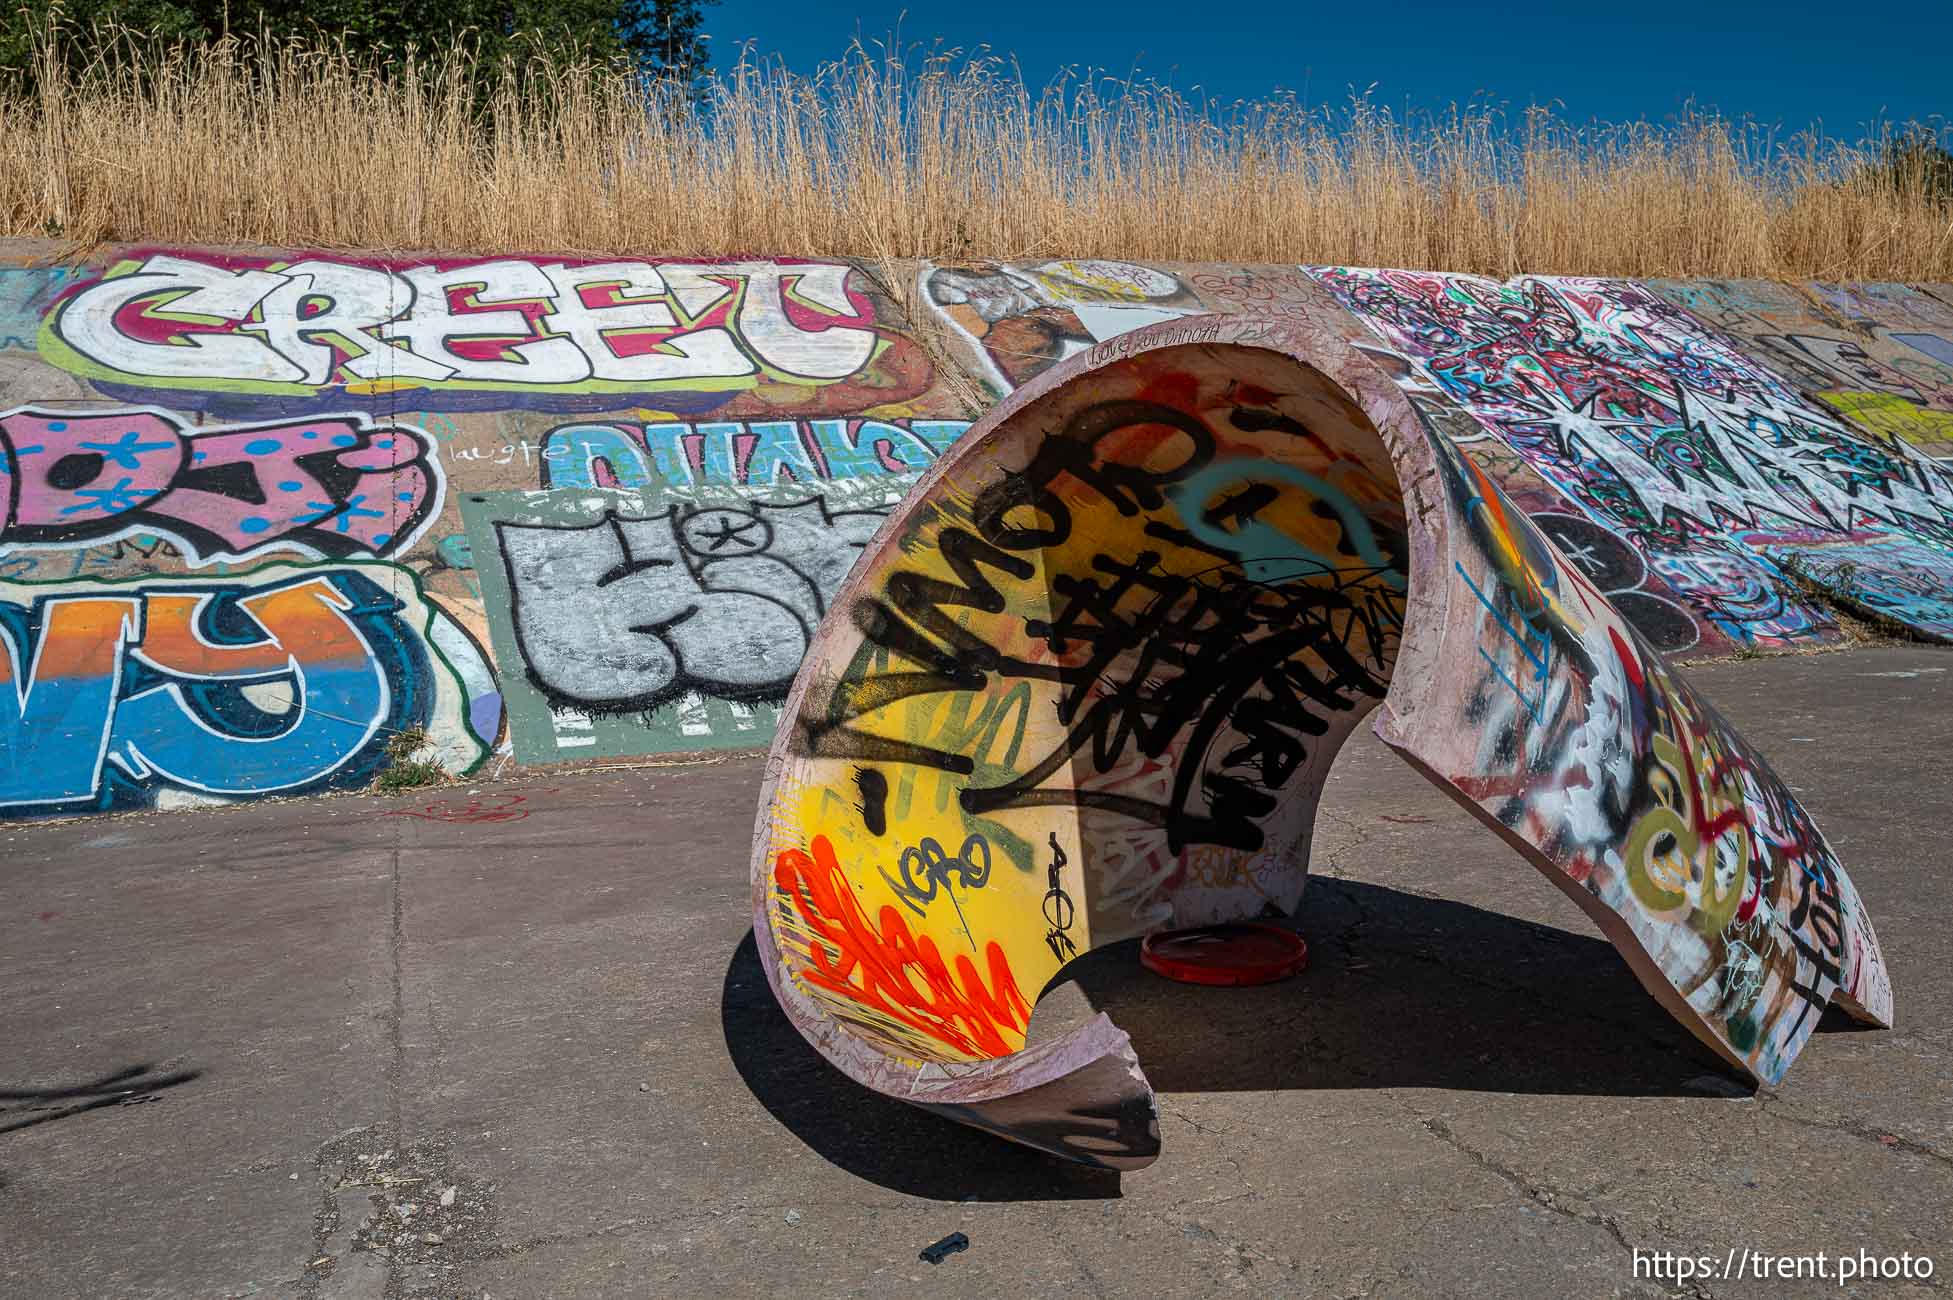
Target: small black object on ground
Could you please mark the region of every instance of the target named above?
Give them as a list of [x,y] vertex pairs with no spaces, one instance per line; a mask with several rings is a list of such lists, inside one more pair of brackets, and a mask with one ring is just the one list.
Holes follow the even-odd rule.
[[920,1251],[920,1258],[934,1265],[939,1264],[949,1255],[967,1249],[969,1244],[967,1236],[960,1231],[952,1233]]

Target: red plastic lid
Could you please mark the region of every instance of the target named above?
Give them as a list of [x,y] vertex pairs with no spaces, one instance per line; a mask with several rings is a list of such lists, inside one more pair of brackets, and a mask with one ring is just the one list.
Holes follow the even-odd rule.
[[1158,932],[1146,937],[1139,952],[1142,964],[1159,975],[1181,982],[1220,986],[1257,985],[1279,981],[1307,967],[1307,943],[1297,934],[1281,927],[1253,922],[1241,922]]

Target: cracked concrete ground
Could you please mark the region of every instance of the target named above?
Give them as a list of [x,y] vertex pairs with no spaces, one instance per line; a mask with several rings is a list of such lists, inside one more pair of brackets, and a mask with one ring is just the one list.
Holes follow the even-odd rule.
[[[1896,648],[1710,665],[1692,673],[1810,803],[1870,903],[1897,987],[1898,1030],[1866,1033],[1832,1015],[1779,1090],[1752,1096],[1659,1010],[1569,901],[1374,741],[1359,736],[1333,771],[1304,918],[1313,967],[1290,983],[1246,991],[1178,987],[1143,972],[1128,945],[1086,955],[1038,1009],[1038,1035],[1100,1007],[1129,1031],[1160,1096],[1165,1154],[1123,1180],[1057,1163],[864,1092],[822,1066],[773,1006],[746,929],[746,851],[761,765],[754,759],[471,787],[510,819],[456,823],[408,815],[468,792],[286,803],[0,831],[0,1091],[0,1130],[0,1293],[10,1297],[504,1297],[964,1294],[1439,1296],[1884,1295],[1941,1292],[1953,1267],[1953,971],[1948,970],[1947,763],[1953,740],[1953,654]],[[1734,1249],[1927,1254],[1940,1274],[1926,1283],[1675,1282],[1633,1276],[1634,1249],[1715,1255]],[[955,1230],[971,1245],[932,1267],[916,1252]]]

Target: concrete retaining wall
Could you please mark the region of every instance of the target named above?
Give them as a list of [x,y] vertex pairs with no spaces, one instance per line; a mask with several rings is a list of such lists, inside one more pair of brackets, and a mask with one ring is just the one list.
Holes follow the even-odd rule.
[[1503,486],[1657,646],[1685,656],[1835,640],[1835,621],[1784,579],[1792,567],[1931,637],[1953,634],[1953,462],[1953,334],[1953,288],[1515,279],[1318,267],[1144,266],[1106,261],[885,267],[831,260],[594,262],[548,257],[371,259],[338,254],[118,248],[65,265],[45,246],[0,248],[0,818],[72,814],[361,786],[383,767],[388,737],[419,725],[451,771],[763,745],[826,600],[891,504],[979,413],[961,393],[1003,394],[1092,343],[1167,317],[1202,312],[1300,313],[1333,322],[1402,385],[1414,408]]

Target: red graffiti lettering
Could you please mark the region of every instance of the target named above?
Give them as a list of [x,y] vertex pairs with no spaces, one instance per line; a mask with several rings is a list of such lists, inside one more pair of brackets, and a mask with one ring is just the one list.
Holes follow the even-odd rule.
[[881,908],[878,933],[862,910],[826,836],[814,836],[811,855],[799,850],[785,850],[776,859],[775,882],[793,901],[805,926],[822,942],[809,945],[804,978],[816,986],[870,1008],[970,1056],[995,1057],[1014,1051],[1003,1031],[1021,1034],[1028,1025],[1030,1007],[1017,986],[1002,947],[993,940],[987,945],[988,987],[970,957],[958,954],[954,979],[932,938],[912,936],[900,911],[890,904]]
[[[404,816],[425,820],[464,824],[498,823],[525,819],[536,809],[520,806],[526,803],[526,795],[510,794],[491,801],[480,799],[438,801],[418,808],[404,808],[387,810],[378,814],[382,816]],[[555,787],[538,793],[554,793]]]

